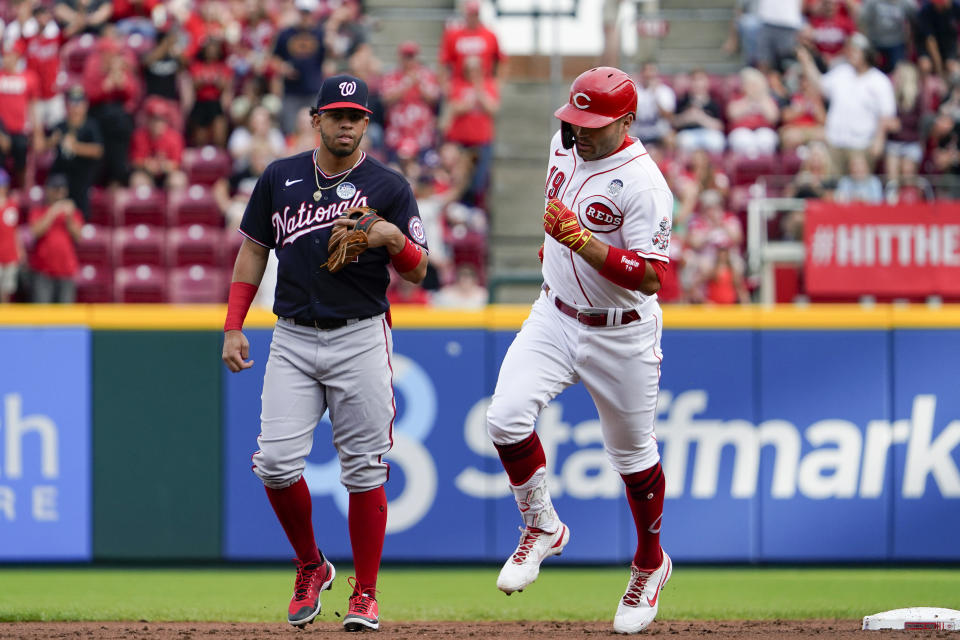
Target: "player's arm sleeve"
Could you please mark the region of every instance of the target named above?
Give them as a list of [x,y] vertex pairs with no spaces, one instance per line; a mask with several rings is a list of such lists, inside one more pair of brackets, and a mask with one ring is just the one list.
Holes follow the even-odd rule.
[[272,222],[273,209],[272,204],[272,192],[270,180],[271,166],[268,166],[256,183],[247,205],[241,221],[239,231],[247,238],[259,245],[268,249],[274,248],[276,244],[276,237],[274,233]]
[[401,230],[403,234],[424,250],[428,250],[427,240],[423,223],[420,217],[417,203],[409,185],[403,180],[392,200],[390,215],[386,218]]
[[672,228],[673,194],[667,189],[656,187],[635,194],[624,202],[624,224],[623,239],[626,247],[648,261],[656,261],[669,262],[669,248]]

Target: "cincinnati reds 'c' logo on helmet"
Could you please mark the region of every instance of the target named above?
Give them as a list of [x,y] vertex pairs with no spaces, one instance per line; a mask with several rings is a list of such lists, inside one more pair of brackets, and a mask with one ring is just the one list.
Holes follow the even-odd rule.
[[354,81],[347,81],[339,83],[340,92],[342,96],[349,96],[353,95],[356,91],[357,87],[357,83]]
[[599,233],[609,233],[618,229],[622,225],[623,219],[623,215],[611,201],[603,202],[595,200],[580,204],[581,218],[585,227],[590,230]]
[[602,127],[630,113],[636,113],[638,99],[636,85],[630,76],[621,70],[611,67],[598,67],[589,70],[578,76],[571,86],[567,103],[555,111],[554,115],[562,121],[577,126],[592,128]]

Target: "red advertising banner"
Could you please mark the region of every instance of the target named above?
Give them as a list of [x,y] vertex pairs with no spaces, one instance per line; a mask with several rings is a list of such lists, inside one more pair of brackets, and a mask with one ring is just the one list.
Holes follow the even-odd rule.
[[805,227],[805,275],[807,292],[811,295],[838,296],[876,295],[881,296],[960,296],[960,203],[948,202],[902,205],[841,205],[824,202],[809,202],[806,210]]

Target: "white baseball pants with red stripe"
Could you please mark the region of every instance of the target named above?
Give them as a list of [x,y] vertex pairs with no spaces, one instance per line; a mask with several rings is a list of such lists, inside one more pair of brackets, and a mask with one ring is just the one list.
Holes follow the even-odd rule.
[[519,442],[531,434],[540,413],[554,397],[567,387],[582,381],[597,407],[605,451],[614,470],[622,474],[631,474],[653,467],[659,460],[654,431],[662,354],[660,347],[662,328],[662,312],[655,299],[643,305],[640,319],[626,325],[591,327],[559,311],[545,292],[541,292],[522,328],[509,348],[501,367],[494,395],[487,413],[488,432],[494,443],[502,445]]

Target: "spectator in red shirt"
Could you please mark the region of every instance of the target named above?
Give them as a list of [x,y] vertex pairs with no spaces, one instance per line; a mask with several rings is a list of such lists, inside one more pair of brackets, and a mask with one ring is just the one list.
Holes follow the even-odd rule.
[[780,114],[776,103],[770,95],[766,78],[759,70],[747,67],[740,71],[743,91],[743,95],[729,103],[727,107],[727,117],[730,129],[728,140],[731,151],[751,156],[764,155],[771,155],[776,152],[778,137],[774,129],[778,122]]
[[500,107],[499,89],[496,80],[484,74],[482,59],[474,57],[464,61],[465,78],[461,79],[454,78],[451,82],[445,121],[441,126],[445,132],[446,140],[454,142],[473,152],[475,159],[473,174],[462,200],[465,204],[481,206],[487,186],[492,158],[494,134],[494,118]]
[[189,73],[192,78],[195,96],[194,106],[188,118],[188,136],[193,146],[212,144],[222,148],[226,146],[228,129],[224,106],[229,104],[232,99],[232,72],[225,62],[224,44],[220,39],[208,36],[197,55],[196,59],[189,67]]
[[110,25],[104,28],[104,33],[98,42],[95,52],[87,59],[84,69],[84,84],[90,107],[90,114],[99,126],[104,142],[103,167],[103,183],[110,185],[126,185],[129,175],[129,147],[134,125],[132,115],[139,100],[140,86],[138,79],[138,66],[132,54],[119,40],[114,28]]
[[18,232],[19,214],[17,204],[8,197],[10,178],[6,172],[0,169],[0,303],[9,302],[17,288],[17,275],[25,254]]
[[394,154],[402,147],[414,150],[412,156],[417,156],[434,145],[435,119],[435,109],[440,97],[440,86],[432,71],[418,61],[419,45],[413,41],[405,41],[398,46],[398,68],[383,78],[382,96],[387,109],[387,119],[385,137],[386,146]]
[[74,279],[78,266],[75,242],[79,239],[83,220],[81,214],[67,195],[67,180],[62,174],[51,174],[47,179],[45,187],[45,204],[30,210],[28,221],[36,242],[31,260],[33,301],[39,303],[74,303],[76,298],[76,285]]
[[[696,302],[705,300],[710,292],[709,284],[713,281],[716,288],[718,275],[723,280],[729,277],[728,284],[743,277],[745,264],[740,251],[743,234],[741,222],[737,216],[724,210],[722,197],[716,191],[708,190],[701,195],[700,210],[691,220],[687,237],[688,255],[685,260],[689,273],[685,273],[692,301]],[[732,273],[728,274],[718,274],[719,257],[722,251],[726,251]]]
[[479,58],[483,75],[489,77],[496,75],[502,76],[505,57],[500,48],[496,35],[480,22],[479,14],[480,4],[478,0],[468,0],[464,5],[464,21],[453,23],[445,29],[439,51],[440,71],[445,74],[444,83],[449,79],[464,79],[466,75],[465,64],[467,58]]
[[48,130],[64,119],[66,111],[63,95],[58,91],[58,76],[60,72],[60,50],[63,40],[60,30],[49,9],[43,5],[38,5],[34,10],[34,16],[36,32],[26,41],[26,60],[27,68],[33,71],[38,79],[38,108],[41,122],[44,128]]
[[781,146],[784,151],[789,151],[815,140],[823,141],[824,137],[824,124],[826,117],[826,107],[819,88],[804,74],[800,74],[797,91],[791,97],[789,102],[782,110],[782,119],[783,123],[779,131]]
[[35,146],[42,141],[42,127],[32,126],[40,120],[37,108],[38,85],[36,76],[31,70],[18,70],[21,55],[14,49],[4,50],[0,70],[0,165],[5,164],[11,157],[18,179],[18,183],[22,184],[28,145],[28,135],[32,127]]
[[818,0],[810,11],[807,20],[808,24],[803,31],[802,37],[811,45],[827,67],[831,67],[836,59],[842,55],[844,47],[848,38],[857,31],[856,25],[846,12],[840,11],[839,0]]
[[745,304],[750,302],[749,295],[746,287],[742,268],[735,268],[731,256],[731,251],[729,247],[718,247],[713,270],[707,275],[705,297],[707,302],[715,304],[731,304],[740,303]]
[[150,102],[146,107],[147,122],[145,127],[138,128],[134,131],[131,142],[131,162],[134,172],[131,178],[131,186],[158,186],[173,189],[186,186],[186,176],[180,171],[184,142],[183,136],[168,124],[169,116],[165,104],[158,102]]

